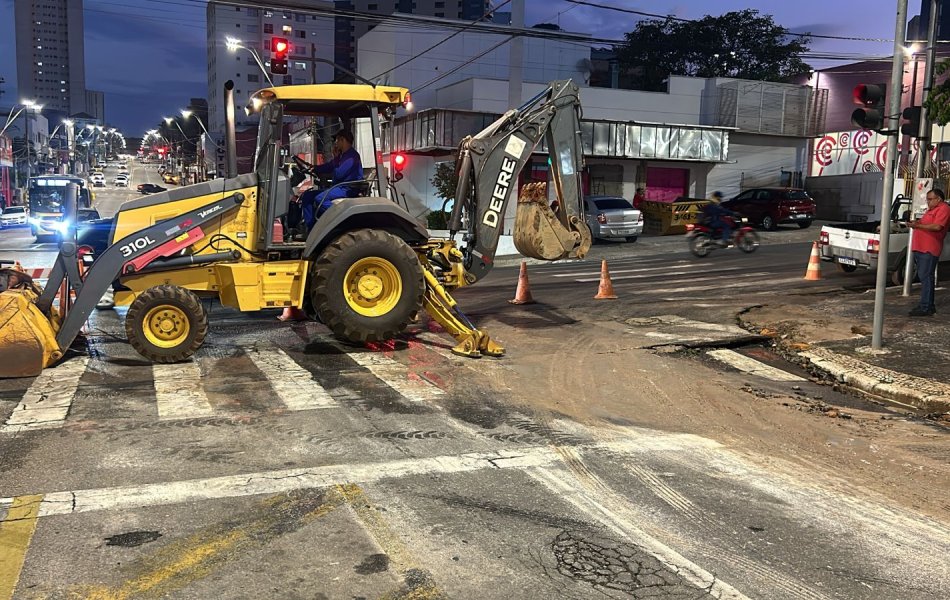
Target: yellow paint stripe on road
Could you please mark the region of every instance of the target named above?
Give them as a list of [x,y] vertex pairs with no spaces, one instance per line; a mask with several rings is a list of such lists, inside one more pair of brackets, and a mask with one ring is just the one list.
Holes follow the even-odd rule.
[[[361,487],[354,484],[335,485],[336,491],[344,498],[347,504],[370,535],[388,557],[390,564],[399,573],[408,589],[398,590],[384,596],[380,600],[398,599],[403,600],[434,600],[446,597],[436,585],[428,571],[418,567],[409,550],[380,514],[373,506]],[[406,574],[412,570],[416,575],[411,583],[407,581]]]
[[0,600],[8,600],[12,598],[24,564],[27,551],[36,528],[37,520],[40,504],[43,498],[42,494],[14,497],[4,521],[0,521]]

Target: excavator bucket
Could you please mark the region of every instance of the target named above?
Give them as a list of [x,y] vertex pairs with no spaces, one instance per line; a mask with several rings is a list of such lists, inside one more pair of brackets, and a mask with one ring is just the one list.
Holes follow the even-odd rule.
[[[523,186],[516,210],[516,222],[514,230],[514,243],[520,253],[528,257],[548,261],[566,258],[583,258],[589,250],[592,241],[590,231],[586,224],[575,216],[568,216],[569,226],[565,226],[547,202],[547,183],[539,182]],[[558,206],[556,210],[565,210]]]
[[11,269],[0,269],[0,301],[0,377],[22,377],[39,375],[42,369],[55,363],[62,355],[55,338],[58,323],[47,318],[35,303],[41,291],[29,278],[18,272]]

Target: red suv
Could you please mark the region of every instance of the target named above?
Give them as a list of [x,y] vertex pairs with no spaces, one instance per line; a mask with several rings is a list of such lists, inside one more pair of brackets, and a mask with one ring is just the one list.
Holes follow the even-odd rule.
[[744,192],[732,199],[721,203],[724,207],[738,213],[767,230],[774,230],[779,223],[795,223],[802,229],[809,227],[816,215],[816,204],[804,190],[789,188],[756,188]]

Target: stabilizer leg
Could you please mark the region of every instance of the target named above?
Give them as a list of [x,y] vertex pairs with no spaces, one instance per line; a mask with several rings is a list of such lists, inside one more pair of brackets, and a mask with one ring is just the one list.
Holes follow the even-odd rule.
[[505,355],[505,349],[490,338],[488,334],[475,328],[468,318],[457,309],[456,302],[428,269],[424,269],[426,288],[423,298],[424,306],[431,317],[442,326],[459,343],[451,350],[454,354],[465,357],[476,358],[483,356],[490,356],[499,357]]

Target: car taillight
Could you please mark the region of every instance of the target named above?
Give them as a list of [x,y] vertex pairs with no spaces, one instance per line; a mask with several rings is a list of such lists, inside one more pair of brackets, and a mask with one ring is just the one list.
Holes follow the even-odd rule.
[[867,245],[867,252],[870,254],[879,254],[879,247],[880,243],[879,240],[873,239],[869,239]]
[[828,232],[824,231],[823,230],[820,234],[819,241],[819,245],[827,245],[830,243],[829,234]]
[[686,225],[686,231],[693,231],[695,227],[695,224],[689,223],[687,224]]
[[598,214],[596,219],[598,223],[602,224],[606,224],[607,222],[607,218],[605,214],[601,213],[602,214]]

